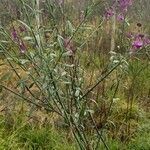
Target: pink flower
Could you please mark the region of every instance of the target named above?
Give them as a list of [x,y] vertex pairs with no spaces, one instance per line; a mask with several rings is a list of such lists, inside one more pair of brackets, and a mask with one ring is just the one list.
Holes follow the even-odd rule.
[[140,34],[135,35],[136,39],[137,38],[143,39],[145,35],[140,33]]
[[120,14],[117,16],[117,20],[120,21],[121,21],[125,20],[124,15]]
[[128,8],[128,7],[132,5],[133,0],[119,0],[118,3],[119,3],[119,7],[122,12],[126,12]]
[[12,35],[12,37],[14,41],[18,41],[18,35],[16,30],[13,26]]
[[113,8],[111,6],[110,8],[106,10],[105,14],[105,18],[108,19],[110,18],[115,14]]
[[144,44],[142,40],[138,39],[137,39],[133,41],[132,44],[132,48],[137,49],[138,49],[142,48]]
[[149,46],[150,44],[150,37],[147,35],[139,33],[138,34],[128,33],[127,37],[132,41],[132,46],[130,50],[131,50],[131,53],[135,53],[137,49],[140,49],[146,46]]

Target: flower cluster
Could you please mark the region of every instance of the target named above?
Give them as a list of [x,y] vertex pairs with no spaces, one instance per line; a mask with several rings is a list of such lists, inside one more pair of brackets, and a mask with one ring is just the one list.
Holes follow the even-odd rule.
[[18,32],[21,33],[26,31],[25,27],[19,26],[17,31],[14,26],[13,26],[11,34],[12,34],[12,38],[14,42],[16,42],[20,49],[21,54],[22,53],[25,53],[26,49],[26,47],[22,39],[21,39],[19,34],[18,33]]
[[131,6],[133,2],[133,0],[118,0],[118,2],[119,8],[122,13],[127,12],[127,11],[130,5]]
[[106,8],[105,14],[105,18],[108,19],[110,18],[115,14],[114,9],[115,8],[111,7],[107,9]]
[[118,13],[116,13],[117,15],[117,20],[122,21],[125,19],[125,16],[128,9],[132,4],[133,2],[133,0],[118,0],[117,3],[116,3],[112,6],[110,8],[106,9],[105,16],[106,19],[108,19],[112,17],[115,13],[118,9]]
[[127,36],[131,41],[131,51],[136,51],[134,50],[141,49],[142,48],[150,45],[150,37],[147,35],[142,34],[140,33],[136,34],[132,33],[128,33]]

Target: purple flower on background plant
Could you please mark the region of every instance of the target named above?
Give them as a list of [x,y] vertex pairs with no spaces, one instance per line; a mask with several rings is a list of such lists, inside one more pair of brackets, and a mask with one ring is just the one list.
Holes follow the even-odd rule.
[[16,29],[13,27],[12,33],[12,37],[14,41],[18,41],[18,37]]
[[112,17],[115,13],[114,14],[114,10],[111,6],[110,8],[106,9],[105,14],[105,18],[108,19]]
[[111,5],[113,6],[107,9],[106,10],[105,14],[105,18],[108,19],[114,15],[116,10],[117,13],[120,13],[117,18],[119,22],[120,21],[122,21],[126,18],[124,16],[128,9],[128,7],[132,5],[133,1],[134,0],[119,0],[116,2],[113,3],[115,4]]
[[126,12],[128,8],[128,7],[132,5],[133,0],[119,0],[118,2],[120,10],[123,12]]
[[140,33],[138,34],[132,34],[132,38],[129,39],[133,39],[132,44],[132,50],[134,50],[142,48],[145,46],[146,46],[150,45],[150,38],[146,35]]
[[[15,43],[16,41],[16,43],[20,49],[20,50],[21,53],[25,53],[26,49],[26,47],[20,36],[18,35],[17,31],[13,25],[12,34],[11,32],[12,36],[13,39]],[[19,32],[24,32],[25,30],[25,28],[21,27],[20,25],[18,29],[21,31]]]
[[135,36],[138,38],[139,38],[143,39],[145,35],[143,34],[139,34]]
[[124,15],[120,14],[117,16],[117,20],[120,21],[121,21],[125,20]]
[[138,49],[142,48],[144,44],[142,40],[137,38],[137,39],[132,42],[132,48],[134,49]]
[[20,50],[21,53],[25,53],[26,49],[26,47],[23,41],[21,40],[19,44]]

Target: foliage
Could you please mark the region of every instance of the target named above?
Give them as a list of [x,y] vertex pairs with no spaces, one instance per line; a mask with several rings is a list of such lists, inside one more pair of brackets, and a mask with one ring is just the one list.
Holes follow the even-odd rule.
[[[148,102],[150,94],[149,83],[150,74],[149,61],[150,56],[149,52],[150,38],[148,34],[141,23],[136,24],[137,29],[130,33],[133,20],[129,21],[130,7],[135,4],[130,0],[125,1],[121,0],[114,3],[106,3],[99,1],[79,1],[77,7],[73,9],[72,1],[52,1],[48,0],[42,1],[37,0],[30,3],[28,1],[20,0],[14,4],[18,9],[20,14],[17,16],[10,14],[11,20],[7,26],[2,25],[0,29],[0,52],[2,55],[2,62],[1,67],[3,67],[0,80],[0,89],[3,109],[5,116],[5,126],[9,133],[2,142],[2,148],[8,147],[8,149],[22,147],[25,149],[66,149],[75,148],[83,150],[110,149],[120,149],[124,143],[128,143],[127,147],[140,149],[143,145],[139,138],[140,131],[136,132],[141,124],[141,117],[148,118],[142,114],[147,111],[145,106]],[[57,127],[66,130],[65,132],[69,134],[70,139],[76,141],[76,144],[68,143],[68,141],[64,141],[69,146],[66,147],[61,144],[63,137],[53,130]],[[31,126],[26,122],[30,121],[30,118],[35,112],[37,117],[42,117],[37,121],[41,120],[41,129],[33,124]],[[25,117],[21,116],[18,120],[14,118],[16,111],[22,112],[28,118],[19,128],[17,124]],[[106,9],[101,9],[103,14],[96,15],[101,4],[106,5]],[[150,145],[144,140],[146,150]],[[140,142],[137,148],[135,144],[133,140]],[[52,125],[54,124],[55,128],[47,127],[47,124]],[[46,112],[42,116],[37,113]],[[44,128],[46,119],[49,121]],[[51,121],[51,115],[54,116]],[[142,132],[148,136],[142,129]]]

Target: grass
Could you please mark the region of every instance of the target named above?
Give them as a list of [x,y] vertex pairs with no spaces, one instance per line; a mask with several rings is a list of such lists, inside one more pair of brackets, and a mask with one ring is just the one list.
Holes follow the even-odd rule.
[[[140,74],[138,73],[143,67],[143,63],[138,61],[134,61],[130,63],[131,68],[128,76],[122,80],[129,89],[125,92],[123,87],[123,83],[120,87],[117,95],[114,101],[111,114],[108,119],[104,128],[103,135],[108,146],[112,150],[149,150],[150,146],[150,133],[149,125],[150,123],[149,112],[146,105],[142,103],[143,99],[147,94],[147,98],[144,103],[147,103],[148,99],[148,82],[145,84],[142,83],[149,77],[149,69],[142,70]],[[5,113],[2,111],[0,119],[0,150],[8,149],[15,150],[19,149],[24,150],[28,149],[31,150],[68,150],[75,150],[79,149],[76,144],[72,137],[68,138],[68,128],[64,128],[62,120],[62,122],[56,119],[58,117],[51,115],[47,115],[40,110],[35,112],[36,119],[29,119],[26,115],[28,111],[28,106],[24,102],[22,103],[18,102],[14,110],[9,112],[12,113],[10,118],[6,119]],[[103,120],[103,115],[105,110],[103,110],[104,103],[106,108],[110,101],[107,98],[103,103],[102,99],[99,104],[99,110],[95,112],[95,120],[98,122]],[[134,90],[133,103],[128,117],[127,112],[128,103],[127,99],[129,95],[128,90]],[[135,79],[135,87],[132,89],[129,88],[134,76],[138,76]],[[94,64],[92,68],[88,67],[86,71],[88,72],[93,69],[94,70],[98,70]],[[99,149],[105,150],[104,146],[100,141]],[[45,115],[48,119],[45,124],[41,117],[45,117]],[[107,97],[111,96],[111,90],[104,93],[107,94]],[[98,58],[94,60],[99,66],[99,62]],[[10,94],[7,99],[4,95],[5,100],[11,98],[12,94]],[[108,80],[107,89],[109,89],[110,80]],[[31,113],[31,118],[34,117],[34,113]],[[20,100],[17,96],[12,98]],[[130,133],[128,132],[128,128],[130,128]],[[92,78],[93,81],[97,78]],[[21,108],[21,104],[22,105],[23,104],[23,108]],[[82,65],[85,65],[84,61]],[[139,90],[141,91],[137,90],[137,85]],[[1,94],[4,94],[4,90]]]
[[[43,5],[38,6],[39,0],[35,3],[29,4],[27,1],[21,0],[14,4],[19,4],[21,13],[21,21],[16,19],[12,19],[11,23],[5,27],[3,25],[0,29],[0,56],[2,56],[0,60],[0,150],[21,150],[79,150],[106,150],[150,150],[150,131],[149,127],[150,121],[149,110],[150,86],[149,44],[144,45],[140,48],[135,49],[131,46],[139,37],[145,44],[149,39],[148,35],[143,35],[146,31],[142,31],[142,27],[136,27],[133,31],[136,35],[129,40],[125,35],[136,25],[132,25],[133,18],[128,20],[128,13],[125,21],[115,23],[115,17],[109,20],[104,19],[102,15],[97,16],[97,10],[101,8],[96,0],[88,3],[82,18],[76,18],[75,8],[72,7],[73,1],[63,3],[58,5],[50,0],[46,0]],[[121,13],[121,9],[116,9],[116,14]],[[19,27],[22,27],[22,32]]]
[[32,124],[32,125],[28,122],[22,122],[22,121],[18,124],[14,124],[13,128],[9,130],[8,130],[4,124],[4,119],[1,115],[0,134],[0,150],[8,149],[15,150],[19,149],[24,150],[28,149],[31,150],[35,150],[33,149],[40,150],[75,150],[75,144],[71,142],[67,141],[66,135],[65,135],[64,131],[59,132],[61,131],[55,129],[52,127],[47,125],[46,127],[44,126],[40,128],[37,124]]
[[[113,103],[111,108],[111,112],[107,119],[105,115],[107,113],[115,87],[113,84],[117,77],[115,72],[103,83],[93,91],[93,94],[89,94],[89,98],[95,98],[96,106],[94,106],[92,100],[89,104],[93,111],[93,116],[96,122],[97,126],[103,126],[103,136],[110,150],[121,150],[119,149],[128,150],[149,150],[150,146],[149,142],[150,138],[149,127],[149,117],[148,115],[149,111],[147,106],[149,97],[149,79],[148,81],[150,71],[146,61],[138,59],[136,60],[128,60],[128,70],[124,71],[120,68],[118,70],[119,73],[123,75],[121,78],[120,84],[115,97],[113,99]],[[3,110],[1,114],[0,135],[0,149],[10,149],[14,150],[19,149],[29,149],[46,150],[50,149],[55,150],[74,150],[79,149],[74,140],[72,136],[68,137],[69,133],[69,128],[64,126],[65,125],[63,120],[55,114],[50,115],[46,113],[41,110],[36,111],[34,107],[29,105],[22,101],[22,99],[17,96],[15,96],[11,93],[9,93],[3,89],[1,92],[1,99],[6,101],[2,101],[1,105]],[[84,86],[87,87],[94,84],[98,77],[103,67],[106,66],[102,63],[109,61],[108,56],[89,55],[87,51],[82,54],[78,53],[81,60],[80,64],[84,69],[85,77]],[[1,64],[5,64],[1,66],[1,74],[4,74],[4,77],[0,79],[4,84],[12,88],[17,84],[17,79],[12,71],[11,67],[3,60],[1,60]],[[90,118],[86,118],[85,122],[84,120],[87,135],[93,132],[92,125],[90,121],[89,122]],[[24,71],[22,72],[18,69],[21,75],[22,79],[25,79],[27,75]],[[106,150],[102,142],[100,142],[99,149]],[[35,88],[31,88],[34,94],[38,95],[39,93]],[[87,66],[87,60],[91,63]],[[10,109],[9,111],[5,110],[5,107]],[[104,93],[101,97],[99,92]],[[30,113],[31,118],[26,116]],[[12,72],[12,75],[8,75],[6,74]],[[7,66],[7,72],[4,70]],[[94,140],[95,133],[92,138]],[[95,142],[92,140],[91,144]],[[91,80],[89,83],[89,78]],[[104,83],[104,87],[102,86]],[[97,98],[96,93],[98,96]]]
[[[1,114],[0,119],[0,150],[10,150],[8,149],[15,150],[66,150],[76,150],[78,149],[76,144],[72,140],[68,139],[68,135],[67,135],[65,130],[63,129],[57,128],[57,129],[48,124],[40,126],[34,123],[28,122],[30,121],[25,121],[24,117],[18,115],[14,117],[18,116],[18,120],[16,120],[12,126],[14,126],[10,129],[6,128],[5,121],[5,119]],[[150,121],[148,118],[144,117],[143,116],[143,120],[139,121],[142,122],[142,123],[138,129],[138,132],[136,132],[135,136],[130,139],[129,141],[125,142],[121,142],[119,139],[113,138],[108,137],[108,134],[106,134],[106,140],[110,150],[121,150],[119,149],[126,150],[149,150],[150,146],[150,132],[149,125]],[[100,149],[105,150],[105,149],[102,143],[100,145]],[[19,119],[21,118],[22,120]]]
[[[149,84],[147,79],[149,78],[149,70],[147,66],[144,70],[142,66],[146,66],[147,62],[143,62],[138,60],[130,61],[129,68],[130,66],[130,72],[123,76],[117,94],[113,100],[113,104],[111,109],[111,113],[106,122],[105,118],[105,114],[107,111],[112,95],[112,82],[116,76],[115,73],[109,78],[105,81],[106,87],[103,89],[105,94],[104,97],[98,97],[96,101],[97,101],[97,107],[93,107],[94,113],[93,115],[97,125],[104,124],[103,132],[103,136],[110,150],[117,150],[121,149],[126,150],[149,150],[150,146],[149,142],[150,138],[149,127],[149,123],[150,123],[148,115],[149,111],[146,104],[148,104],[148,96]],[[41,150],[46,149],[59,150],[74,150],[79,149],[72,137],[72,136],[68,138],[69,132],[69,128],[64,126],[63,120],[60,120],[61,118],[54,114],[49,115],[42,110],[36,111],[30,106],[24,102],[20,102],[21,98],[13,95],[7,91],[2,90],[1,95],[1,99],[5,100],[5,103],[1,103],[2,109],[9,106],[9,110],[7,113],[7,110],[1,111],[0,128],[0,149],[10,149],[14,150],[19,149],[34,149]],[[102,61],[104,58],[99,59],[98,57],[94,56],[95,57],[89,66],[85,69],[86,75],[88,75],[87,79],[92,78],[91,84],[93,84],[97,79],[99,73],[96,67],[102,65]],[[87,136],[91,130],[91,123],[85,119],[85,127],[87,127]],[[88,53],[87,55],[83,55],[81,64],[83,67],[86,66],[86,61],[89,57]],[[7,78],[3,80],[8,82],[4,82],[5,84],[13,87],[9,80]],[[100,149],[105,150],[104,144],[100,142],[99,147]],[[14,76],[14,80],[12,74],[11,81],[14,85],[17,80]],[[3,64],[1,67],[3,71],[2,75],[7,65],[3,66]],[[17,99],[19,100],[15,102],[15,106],[14,109],[12,101],[16,100]],[[30,112],[31,118],[26,116]],[[94,76],[90,77],[93,71]],[[86,81],[84,85],[88,86],[87,83]],[[96,95],[88,95],[91,97]],[[100,91],[95,90],[95,93]],[[144,97],[145,101],[143,102]],[[89,104],[92,106],[92,103]],[[129,94],[134,93],[131,95]],[[128,102],[131,101],[132,103]]]

